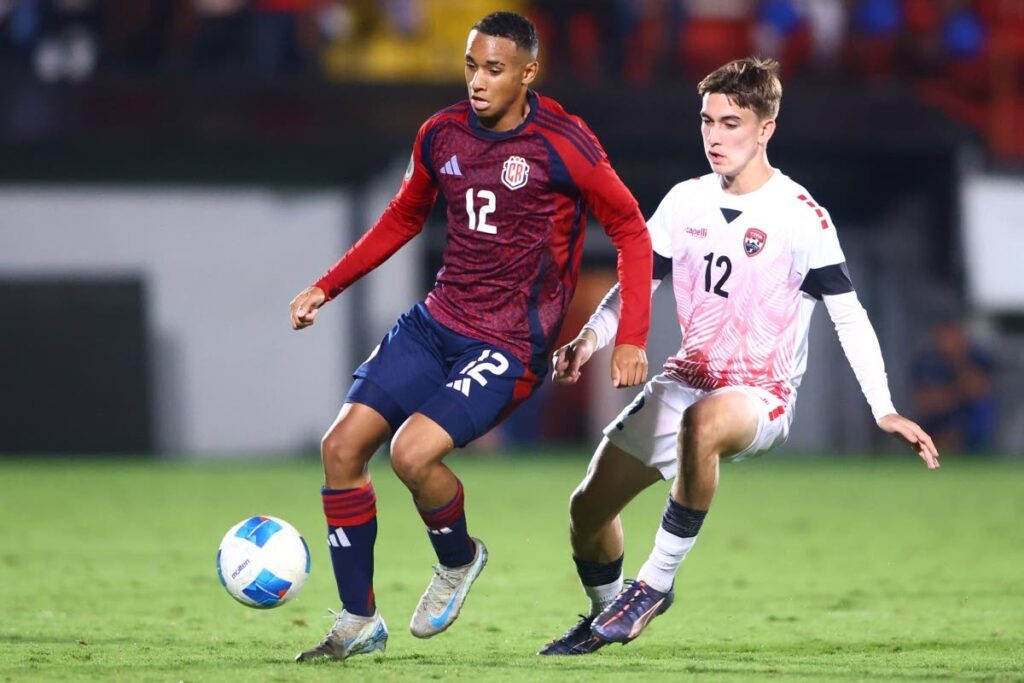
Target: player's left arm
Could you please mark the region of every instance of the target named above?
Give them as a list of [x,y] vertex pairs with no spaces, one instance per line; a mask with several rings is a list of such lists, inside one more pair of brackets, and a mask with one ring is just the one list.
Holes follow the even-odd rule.
[[617,388],[640,385],[646,380],[648,365],[645,350],[650,323],[651,297],[652,249],[650,236],[636,200],[615,172],[602,150],[597,161],[592,165],[583,161],[570,170],[587,205],[604,227],[617,251],[617,269],[621,310],[612,362],[612,382]]
[[[557,350],[554,356],[554,382],[570,385],[579,379],[581,368],[595,352],[607,346],[618,333],[621,307],[620,285],[616,283],[605,296],[575,339]],[[646,223],[653,247],[653,266],[651,278],[651,292],[652,296],[662,281],[672,275],[671,240],[671,225],[677,223],[680,205],[686,204],[683,198],[685,183],[679,183],[665,196],[652,216]]]
[[802,286],[803,291],[813,297],[823,301],[836,330],[845,355],[870,406],[879,428],[910,445],[918,454],[930,469],[937,469],[939,455],[930,436],[918,425],[897,412],[892,401],[879,342],[869,318],[855,291],[834,227],[830,223],[828,228],[814,227],[817,232],[810,249],[808,270]]

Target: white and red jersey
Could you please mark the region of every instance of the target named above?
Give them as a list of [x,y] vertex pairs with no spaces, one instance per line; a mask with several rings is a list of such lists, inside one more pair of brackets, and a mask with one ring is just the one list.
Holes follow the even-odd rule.
[[666,361],[665,371],[692,387],[709,390],[735,384],[765,388],[787,405],[805,370],[810,317],[821,287],[815,284],[824,274],[827,280],[850,279],[830,270],[843,271],[845,259],[828,213],[813,200],[807,190],[777,170],[765,184],[753,192],[737,196],[723,191],[716,173],[680,183],[668,193],[648,223],[655,253],[672,260],[672,284],[682,336],[681,350]]
[[[840,343],[877,420],[894,411],[877,337],[854,290],[831,216],[802,187],[776,169],[768,181],[756,190],[739,196],[722,191],[719,175],[711,174],[678,184],[666,196],[648,223],[654,254],[654,287],[670,273],[682,337],[681,348],[665,362],[665,374],[694,388],[708,390],[740,385],[762,388],[778,399],[773,416],[790,409],[806,367],[809,325],[815,302],[822,299],[839,335]],[[615,334],[619,307],[617,291],[614,287],[585,326],[594,332],[601,347]]]

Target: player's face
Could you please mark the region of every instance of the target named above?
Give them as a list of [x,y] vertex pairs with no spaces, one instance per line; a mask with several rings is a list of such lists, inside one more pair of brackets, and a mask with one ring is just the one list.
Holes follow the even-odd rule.
[[538,64],[527,51],[519,49],[511,39],[486,35],[474,30],[470,32],[465,59],[465,76],[471,105],[482,122],[492,127],[500,128],[505,119],[514,120],[513,126],[519,123],[521,113],[515,105],[521,105],[528,85],[536,77]]
[[701,130],[705,153],[711,165],[713,172],[726,176],[734,177],[744,170],[753,159],[762,153],[775,128],[775,119],[762,119],[752,110],[738,106],[726,94],[710,93],[704,96],[701,114]]

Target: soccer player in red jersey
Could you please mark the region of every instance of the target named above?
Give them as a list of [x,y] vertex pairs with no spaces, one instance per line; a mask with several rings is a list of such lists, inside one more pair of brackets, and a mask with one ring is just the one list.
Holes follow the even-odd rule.
[[469,98],[433,115],[419,130],[405,177],[397,195],[377,222],[322,278],[291,301],[291,322],[296,330],[312,325],[320,307],[385,260],[421,231],[439,192],[447,201],[447,239],[443,265],[427,298],[404,314],[357,372],[345,402],[322,442],[325,483],[322,493],[331,556],[343,609],[325,638],[296,659],[341,658],[385,648],[388,631],[374,603],[373,548],[376,535],[376,499],[366,464],[376,450],[390,439],[392,468],[410,491],[440,561],[409,625],[414,636],[428,638],[448,628],[458,615],[469,588],[487,561],[485,544],[468,535],[461,482],[442,461],[450,451],[484,434],[533,392],[547,372],[549,357],[577,282],[587,207],[599,218],[617,250],[623,305],[611,366],[611,383],[622,388],[643,383],[647,370],[645,348],[650,312],[651,242],[635,199],[617,176],[594,135],[581,120],[528,88],[538,73],[536,29],[528,19],[512,12],[496,12],[479,21],[469,33],[465,69]]

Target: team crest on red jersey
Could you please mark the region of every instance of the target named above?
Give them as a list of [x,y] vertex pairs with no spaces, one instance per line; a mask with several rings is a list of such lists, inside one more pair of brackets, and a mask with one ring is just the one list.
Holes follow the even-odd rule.
[[762,250],[766,242],[767,236],[764,231],[755,228],[751,228],[746,231],[743,242],[745,253],[749,256],[754,256]]
[[522,187],[527,183],[530,169],[529,165],[523,157],[517,156],[511,156],[503,163],[501,178],[502,183],[510,190],[516,190]]

